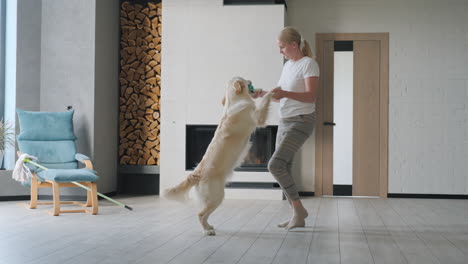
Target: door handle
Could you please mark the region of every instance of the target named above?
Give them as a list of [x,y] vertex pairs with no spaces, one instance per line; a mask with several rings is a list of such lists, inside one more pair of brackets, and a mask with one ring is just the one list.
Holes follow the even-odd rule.
[[323,125],[328,126],[334,126],[337,125],[333,122],[324,122]]

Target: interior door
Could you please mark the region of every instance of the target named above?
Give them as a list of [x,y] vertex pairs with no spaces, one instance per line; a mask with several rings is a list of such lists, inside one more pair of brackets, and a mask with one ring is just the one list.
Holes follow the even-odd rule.
[[320,86],[320,91],[317,104],[316,153],[316,195],[333,195],[333,132],[335,124],[333,118],[334,84],[333,74],[334,70],[334,51],[333,47],[335,41],[353,41],[353,78],[352,107],[353,111],[352,130],[352,196],[387,196],[388,158],[388,33],[336,34],[316,34],[317,58],[321,71]]
[[365,40],[363,41],[354,41],[353,46],[354,57],[353,66],[353,98],[353,179],[352,190],[353,196],[379,196],[379,162],[380,158],[379,137],[379,114],[380,104],[379,100],[380,96],[380,42],[373,40]]

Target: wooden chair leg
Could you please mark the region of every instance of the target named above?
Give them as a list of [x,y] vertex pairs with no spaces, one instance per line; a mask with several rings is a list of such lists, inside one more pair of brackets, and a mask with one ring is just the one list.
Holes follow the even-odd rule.
[[38,197],[38,181],[36,177],[32,177],[31,180],[31,196],[29,208],[32,209],[36,209],[37,205]]
[[[92,193],[91,191],[87,191],[87,200],[85,206],[87,207],[91,207],[92,205]],[[87,184],[87,187],[92,188],[92,184],[90,183],[91,184]]]
[[91,190],[92,208],[92,214],[95,215],[98,213],[98,206],[97,189],[97,184],[96,182],[92,182],[91,185]]
[[53,191],[53,214],[54,216],[58,216],[60,212],[60,196],[59,187],[60,189],[59,183],[55,182],[52,183]]

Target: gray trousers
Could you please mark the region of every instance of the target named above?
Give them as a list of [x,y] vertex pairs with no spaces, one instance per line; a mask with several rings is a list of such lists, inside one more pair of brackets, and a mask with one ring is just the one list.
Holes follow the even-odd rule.
[[280,119],[276,141],[276,149],[269,162],[268,169],[278,182],[286,196],[287,196],[289,200],[295,200],[299,199],[299,194],[291,172],[292,162],[296,153],[310,136],[312,134],[316,118],[315,117],[315,112],[310,114],[294,116],[294,117]]

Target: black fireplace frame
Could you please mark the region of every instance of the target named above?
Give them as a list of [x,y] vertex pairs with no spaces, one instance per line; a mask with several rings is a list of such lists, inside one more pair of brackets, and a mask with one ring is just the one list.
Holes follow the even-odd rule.
[[[188,171],[193,171],[199,161],[194,161],[190,158],[194,156],[195,148],[194,144],[197,140],[193,132],[195,130],[201,130],[214,135],[215,130],[216,132],[217,125],[186,125],[186,139],[185,162],[185,169]],[[277,126],[267,126],[264,128],[257,128],[253,134],[252,132],[251,141],[255,134],[261,132],[266,129],[267,135],[267,139],[270,143],[265,145],[266,150],[265,151],[267,155],[267,161],[275,151],[276,138],[277,130]],[[259,165],[253,164],[243,164],[235,169],[235,171],[256,172],[268,172],[267,162]],[[203,151],[205,153],[207,145]]]

